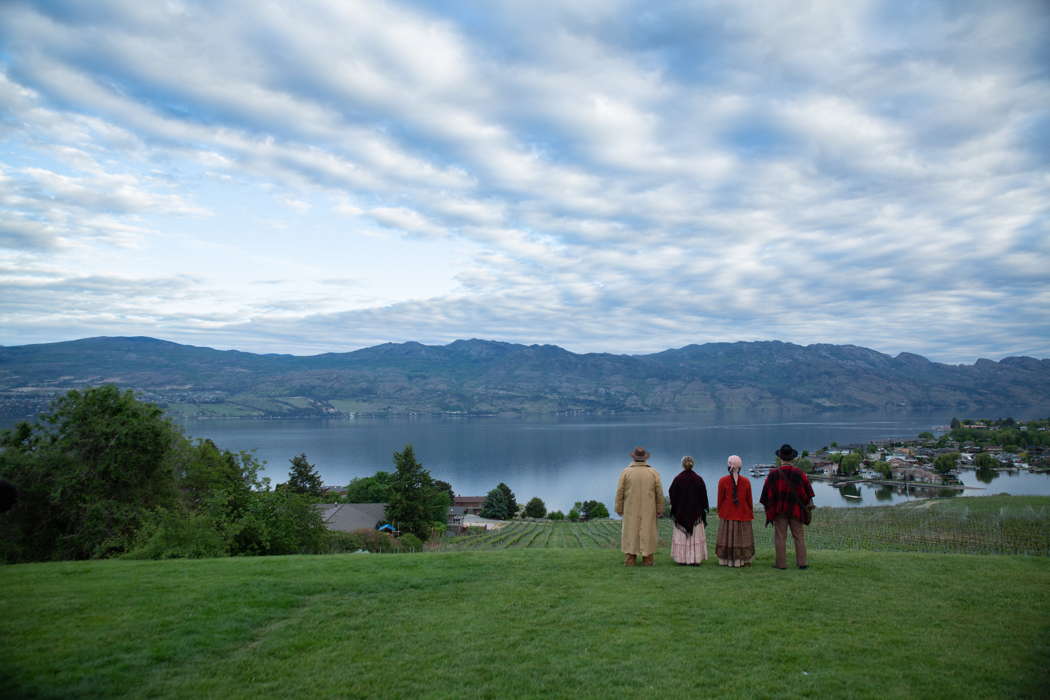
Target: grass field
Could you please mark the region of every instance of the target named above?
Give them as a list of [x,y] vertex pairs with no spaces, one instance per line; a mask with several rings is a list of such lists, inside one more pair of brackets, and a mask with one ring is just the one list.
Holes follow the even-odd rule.
[[[1044,697],[1050,682],[1050,557],[813,550],[810,570],[774,571],[766,549],[752,568],[676,567],[661,553],[654,568],[624,569],[619,552],[607,546],[609,522],[509,530],[504,544],[478,542],[473,549],[420,554],[302,556],[161,561],[106,561],[16,565],[0,568],[0,685],[5,697],[37,698],[115,697],[479,697],[895,697]],[[758,531],[762,547],[769,533]]]

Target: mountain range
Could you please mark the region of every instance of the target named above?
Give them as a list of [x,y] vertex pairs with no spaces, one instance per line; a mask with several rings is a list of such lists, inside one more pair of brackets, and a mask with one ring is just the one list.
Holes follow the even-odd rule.
[[765,412],[915,410],[953,409],[962,412],[988,407],[1044,406],[1050,403],[1050,360],[1013,356],[997,362],[981,358],[971,365],[944,365],[907,352],[893,356],[853,345],[818,344],[803,346],[778,341],[709,343],[644,355],[578,354],[553,345],[525,345],[475,339],[434,346],[413,342],[384,344],[349,352],[302,356],[223,351],[144,337],[100,337],[54,343],[0,347],[0,412],[7,416],[35,414],[66,390],[108,383],[135,390],[139,397],[162,405],[175,415],[202,417],[299,417],[362,414],[494,414],[760,411]]

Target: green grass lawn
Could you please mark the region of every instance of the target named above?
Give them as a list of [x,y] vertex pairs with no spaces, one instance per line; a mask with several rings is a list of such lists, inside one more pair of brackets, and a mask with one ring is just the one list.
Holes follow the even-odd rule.
[[[497,550],[378,555],[342,555],[161,561],[106,561],[16,565],[0,568],[0,638],[4,639],[0,685],[9,697],[481,697],[981,697],[1044,696],[1050,686],[1050,559],[1042,557],[813,550],[810,570],[773,570],[765,553],[753,568],[677,567],[661,552],[654,568],[625,569],[613,549],[538,547],[534,543]],[[587,530],[567,527],[528,536],[568,539],[588,537]]]

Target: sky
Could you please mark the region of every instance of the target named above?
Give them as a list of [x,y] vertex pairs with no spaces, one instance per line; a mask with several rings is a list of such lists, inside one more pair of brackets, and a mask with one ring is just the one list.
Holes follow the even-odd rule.
[[0,345],[20,345],[103,335],[143,335],[224,349],[301,354],[347,351],[386,342],[442,344],[461,338],[556,344],[575,352],[649,353],[693,343],[764,340],[857,345],[957,364],[1019,355],[1050,356],[1050,2],[984,2],[639,2],[614,0],[443,2],[95,0],[84,2],[0,2]]

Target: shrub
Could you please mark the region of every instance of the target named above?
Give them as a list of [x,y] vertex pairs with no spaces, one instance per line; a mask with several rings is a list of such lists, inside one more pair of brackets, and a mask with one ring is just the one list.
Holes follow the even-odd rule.
[[137,535],[134,545],[124,558],[135,559],[207,558],[224,556],[228,553],[225,539],[218,530],[215,523],[205,515],[194,513],[183,513],[160,510],[150,515]]
[[354,552],[361,550],[376,553],[394,552],[400,550],[400,544],[394,537],[389,534],[365,528],[349,532],[332,531],[328,533],[327,539],[329,551],[333,553]]
[[244,515],[230,526],[233,537],[231,549],[233,554],[259,555],[313,553],[323,550],[326,530],[321,515],[305,497],[283,490],[271,492],[254,492]]
[[411,533],[404,533],[400,539],[400,544],[403,549],[414,552],[421,550],[423,543],[421,539]]

